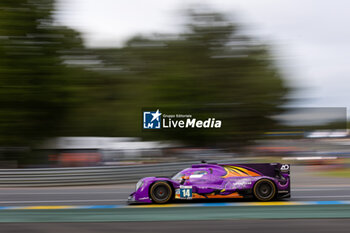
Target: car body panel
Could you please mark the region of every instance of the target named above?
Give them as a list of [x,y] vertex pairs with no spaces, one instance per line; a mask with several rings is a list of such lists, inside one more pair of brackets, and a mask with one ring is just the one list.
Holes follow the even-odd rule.
[[[168,182],[173,188],[174,194],[174,199],[201,199],[238,198],[251,197],[255,183],[261,179],[269,179],[275,184],[277,192],[277,197],[290,197],[290,164],[270,163],[240,164],[211,164],[203,163],[193,165],[189,168],[184,169],[172,178],[162,177],[147,177],[140,180],[142,185],[134,192],[129,197],[129,203],[139,202],[144,203],[152,203],[149,193],[150,188],[156,181],[163,181]],[[180,195],[180,190],[191,189],[191,195],[187,198]]]

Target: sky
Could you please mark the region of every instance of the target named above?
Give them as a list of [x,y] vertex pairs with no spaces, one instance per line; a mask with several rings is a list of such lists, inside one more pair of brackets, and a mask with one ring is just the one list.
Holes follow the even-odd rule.
[[242,24],[247,34],[254,36],[272,45],[274,52],[279,59],[281,68],[285,74],[289,85],[297,89],[289,98],[295,99],[288,105],[300,107],[347,107],[349,114],[350,104],[350,92],[348,92],[350,68],[350,32],[347,28],[350,21],[350,1],[344,0],[295,0],[291,1],[283,0],[203,0],[199,1],[191,0],[130,0],[126,1],[116,0],[59,0],[57,4],[57,12],[56,17],[58,22],[71,27],[81,32],[87,46],[96,47],[121,46],[129,38],[138,34],[167,33],[177,33],[182,31],[185,18],[181,15],[181,11],[199,3],[226,14],[233,20]]

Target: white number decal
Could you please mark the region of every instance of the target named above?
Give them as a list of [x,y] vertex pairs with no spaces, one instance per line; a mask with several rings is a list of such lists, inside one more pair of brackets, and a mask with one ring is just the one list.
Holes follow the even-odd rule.
[[183,192],[183,196],[186,197],[190,197],[190,190],[188,189],[184,189],[182,190]]
[[287,164],[285,164],[281,166],[281,170],[289,170],[289,165]]
[[179,192],[180,196],[180,198],[188,199],[192,199],[192,186],[180,186]]

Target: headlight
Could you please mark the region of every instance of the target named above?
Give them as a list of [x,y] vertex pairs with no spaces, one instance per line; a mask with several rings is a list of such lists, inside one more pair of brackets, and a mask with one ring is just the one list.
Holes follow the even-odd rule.
[[139,180],[136,185],[136,191],[142,186],[144,182],[141,180]]

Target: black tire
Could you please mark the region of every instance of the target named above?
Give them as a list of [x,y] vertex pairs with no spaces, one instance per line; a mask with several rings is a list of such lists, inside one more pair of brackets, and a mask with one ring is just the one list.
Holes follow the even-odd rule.
[[169,183],[162,181],[158,181],[153,184],[150,189],[150,196],[153,202],[159,204],[164,204],[170,201],[173,195],[173,190]]
[[269,201],[275,198],[276,194],[276,187],[273,181],[272,181],[268,179],[261,179],[256,182],[253,189],[253,193],[255,198],[260,201]]

